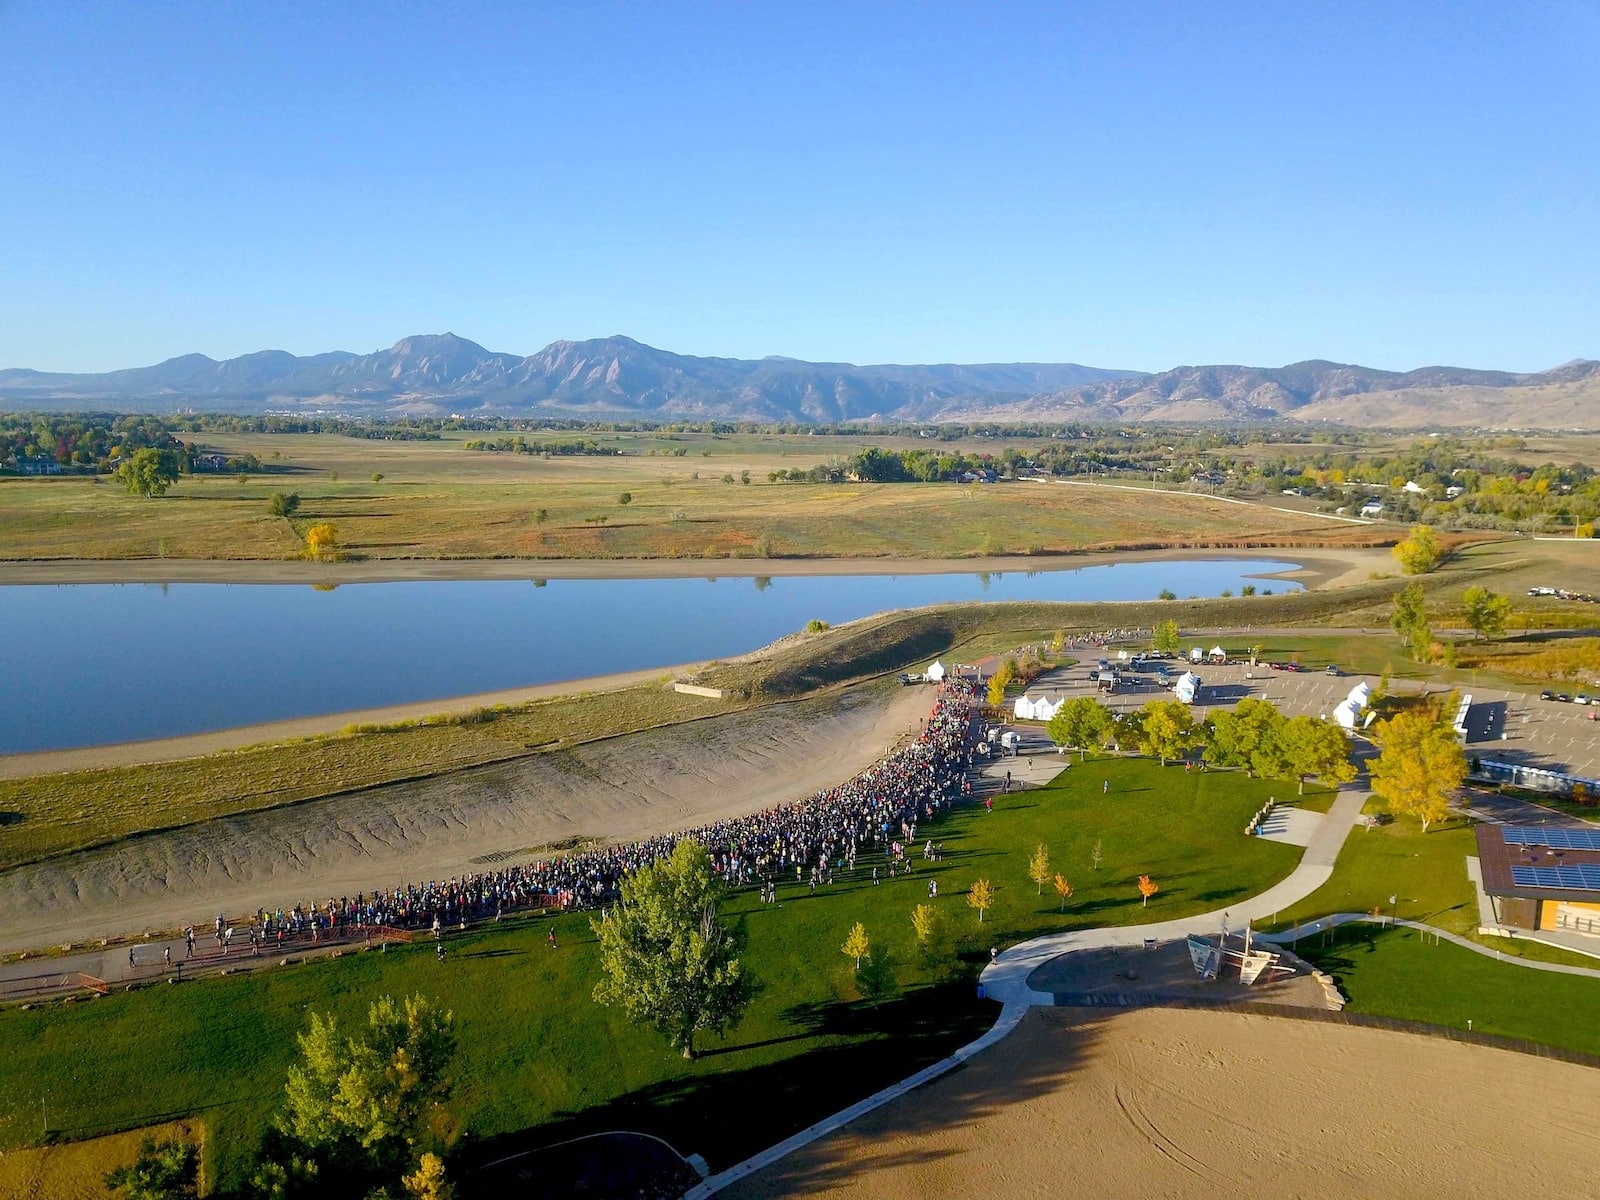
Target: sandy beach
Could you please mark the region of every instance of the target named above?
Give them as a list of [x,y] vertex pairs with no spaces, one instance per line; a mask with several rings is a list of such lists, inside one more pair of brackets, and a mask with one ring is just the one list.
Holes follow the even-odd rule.
[[1119,1200],[1242,1197],[1348,1200],[1586,1195],[1600,1167],[1600,1148],[1586,1115],[1600,1078],[1596,1069],[1409,1033],[1221,1011],[1152,1008],[1135,1010],[1035,1009],[1012,1035],[968,1064],[720,1193],[730,1200],[825,1196],[853,1200],[916,1200],[938,1196],[980,1196],[990,1200],[1052,1200],[1064,1194]]

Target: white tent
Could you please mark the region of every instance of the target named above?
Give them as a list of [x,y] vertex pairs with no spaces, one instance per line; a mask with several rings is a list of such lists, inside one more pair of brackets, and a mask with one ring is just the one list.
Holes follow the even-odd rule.
[[1201,678],[1192,672],[1186,672],[1177,682],[1174,689],[1175,696],[1178,701],[1185,704],[1193,703],[1199,692],[1201,685]]
[[1014,718],[1020,720],[1051,721],[1065,699],[1052,700],[1046,697],[1031,698],[1025,695],[1017,698],[1014,704]]
[[946,670],[942,663],[936,660],[926,671],[926,676],[929,681],[935,683],[942,682],[946,674]]
[[1367,682],[1363,681],[1356,684],[1351,690],[1347,697],[1347,702],[1351,703],[1358,709],[1366,707],[1370,700],[1371,690]]
[[1348,698],[1335,707],[1333,714],[1334,721],[1343,729],[1350,730],[1356,729],[1359,718],[1360,706]]
[[1225,650],[1219,645],[1213,647],[1209,653],[1212,660],[1219,662],[1225,662],[1227,655]]

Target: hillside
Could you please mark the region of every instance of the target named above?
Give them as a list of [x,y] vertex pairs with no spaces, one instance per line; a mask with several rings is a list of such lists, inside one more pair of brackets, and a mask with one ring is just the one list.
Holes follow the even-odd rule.
[[1434,366],[1401,373],[1317,360],[1273,368],[1226,365],[1180,367],[1154,375],[1064,363],[865,365],[808,362],[779,356],[755,360],[686,356],[651,347],[625,337],[555,342],[529,357],[495,352],[448,333],[414,336],[368,355],[334,352],[305,357],[269,350],[221,361],[193,353],[152,366],[95,374],[0,370],[0,405],[13,409],[111,408],[158,412],[183,407],[244,411],[290,409],[390,415],[527,414],[600,419],[620,416],[806,422],[1019,418],[1049,421],[1311,421],[1408,427],[1600,428],[1600,361],[1578,360],[1535,375]]

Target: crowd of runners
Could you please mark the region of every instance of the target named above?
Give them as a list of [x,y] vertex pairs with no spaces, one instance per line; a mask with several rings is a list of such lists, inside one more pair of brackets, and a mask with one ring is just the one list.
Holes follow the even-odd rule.
[[971,709],[976,686],[955,677],[942,684],[931,713],[917,737],[846,782],[801,801],[677,833],[444,880],[419,883],[287,908],[258,909],[238,933],[219,914],[213,936],[224,953],[235,944],[247,952],[280,947],[287,941],[343,939],[382,927],[441,931],[526,908],[602,908],[616,902],[624,876],[672,854],[680,839],[692,839],[706,848],[716,871],[730,887],[760,886],[764,899],[776,899],[779,884],[819,886],[858,869],[874,878],[910,869],[918,825],[934,818],[970,786],[965,777],[971,758]]

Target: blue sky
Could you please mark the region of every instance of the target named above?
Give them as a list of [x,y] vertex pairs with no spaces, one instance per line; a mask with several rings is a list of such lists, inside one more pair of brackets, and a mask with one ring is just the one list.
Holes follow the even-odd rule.
[[263,348],[370,351],[411,333],[453,331],[496,349],[529,354],[552,340],[622,333],[683,353],[882,362],[1052,360],[1157,370],[1185,362],[1277,364],[1315,356],[1402,369],[1436,362],[1535,371],[1600,349],[1600,0],[1500,3],[893,5],[109,4],[0,1],[0,365],[96,371],[197,350],[220,358]]

